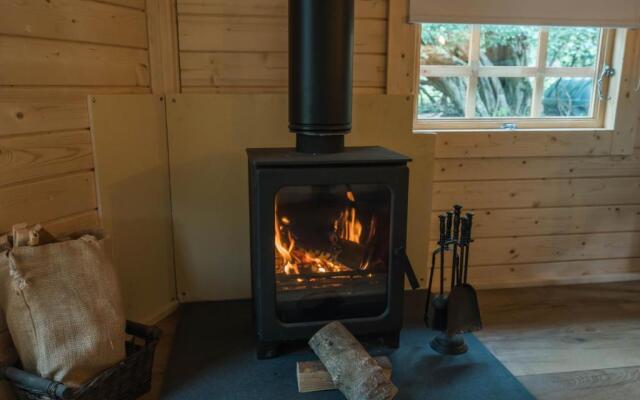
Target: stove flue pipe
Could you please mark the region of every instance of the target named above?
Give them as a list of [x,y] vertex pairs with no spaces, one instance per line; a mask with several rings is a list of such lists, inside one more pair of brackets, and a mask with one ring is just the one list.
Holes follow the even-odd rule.
[[289,0],[289,130],[296,134],[296,151],[307,153],[329,153],[342,151],[344,147],[344,135],[351,131],[354,25],[354,0]]

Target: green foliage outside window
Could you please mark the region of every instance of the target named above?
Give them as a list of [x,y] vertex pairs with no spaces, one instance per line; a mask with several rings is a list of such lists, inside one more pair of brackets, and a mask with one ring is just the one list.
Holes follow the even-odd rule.
[[[480,27],[480,47],[478,53],[479,68],[495,66],[534,67],[538,64],[539,28],[528,26],[484,25]],[[500,117],[529,116],[532,105],[533,89],[536,81],[531,77],[512,78],[492,77],[480,77],[477,84],[475,117]],[[548,28],[548,42],[546,52],[546,67],[594,67],[598,54],[601,29],[594,28],[563,28]],[[471,25],[437,24],[425,24],[422,28],[421,65],[456,66],[469,65]],[[433,118],[464,117],[469,77],[441,77],[420,75],[418,112],[422,117]],[[565,117],[590,115],[591,98],[593,91],[593,79],[584,77],[574,78],[545,78],[542,105],[542,116]]]

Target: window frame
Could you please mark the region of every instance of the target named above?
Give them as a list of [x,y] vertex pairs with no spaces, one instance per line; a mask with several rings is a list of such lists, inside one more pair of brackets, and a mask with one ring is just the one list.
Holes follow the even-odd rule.
[[[414,85],[416,96],[414,103],[414,131],[475,131],[552,130],[582,130],[607,129],[607,115],[616,111],[615,107],[616,101],[600,99],[597,94],[597,79],[606,64],[614,67],[618,76],[621,72],[622,56],[615,57],[614,50],[620,40],[624,42],[626,35],[626,29],[603,28],[595,67],[546,67],[546,53],[548,38],[548,27],[540,27],[537,65],[529,67],[517,66],[507,67],[501,66],[480,68],[477,62],[478,51],[480,47],[480,28],[482,24],[470,24],[470,45],[469,66],[431,66],[425,67],[438,72],[437,76],[453,76],[468,79],[465,111],[475,110],[476,86],[479,77],[491,76],[496,77],[523,77],[535,79],[535,84],[532,102],[533,113],[538,113],[544,81],[544,77],[557,77],[572,76],[573,71],[588,69],[590,74],[594,72],[594,90],[592,96],[593,112],[591,117],[570,118],[566,117],[557,118],[551,117],[509,117],[491,118],[481,117],[469,118],[465,117],[457,118],[418,119],[417,94],[420,88],[421,68],[421,24],[418,24],[415,47],[416,51],[415,63],[416,72]],[[614,79],[604,79],[603,84],[603,92],[612,95],[611,84]],[[504,128],[509,124],[515,124],[516,128]],[[540,74],[552,70],[552,75]],[[460,71],[466,71],[463,76]]]

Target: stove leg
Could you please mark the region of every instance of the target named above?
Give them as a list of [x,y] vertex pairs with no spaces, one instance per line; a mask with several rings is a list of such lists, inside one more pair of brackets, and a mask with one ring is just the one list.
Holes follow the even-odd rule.
[[383,342],[385,346],[396,349],[399,348],[400,344],[400,334],[399,330],[394,332],[385,334],[382,337]]
[[260,360],[275,358],[279,355],[278,343],[274,342],[258,341],[257,346],[257,358]]

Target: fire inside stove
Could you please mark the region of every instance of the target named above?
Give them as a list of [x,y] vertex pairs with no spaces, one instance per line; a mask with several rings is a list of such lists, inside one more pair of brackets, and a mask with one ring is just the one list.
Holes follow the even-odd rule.
[[381,185],[355,184],[328,186],[299,186],[282,188],[276,196],[274,215],[274,238],[277,297],[281,319],[291,322],[320,319],[324,314],[346,318],[364,313],[378,315],[385,311],[389,252],[390,207],[391,197],[388,188]]

